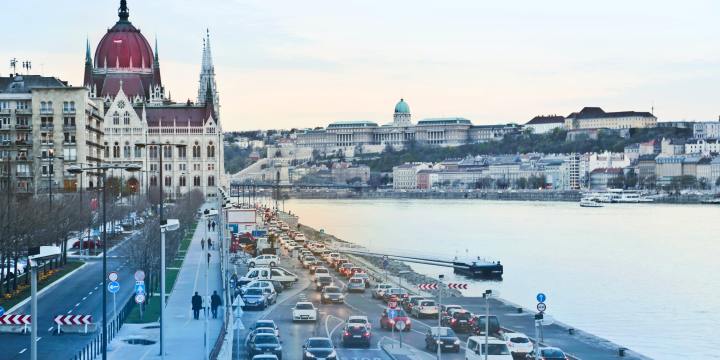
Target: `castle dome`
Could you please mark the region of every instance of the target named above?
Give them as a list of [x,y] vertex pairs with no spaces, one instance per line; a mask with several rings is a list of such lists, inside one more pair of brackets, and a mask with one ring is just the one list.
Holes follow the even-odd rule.
[[402,113],[409,114],[410,112],[410,110],[408,104],[403,100],[405,99],[400,99],[400,101],[396,104],[394,112],[397,113]]
[[94,62],[95,68],[122,69],[131,69],[152,70],[154,59],[153,52],[150,44],[147,40],[141,33],[139,29],[135,28],[129,20],[129,10],[127,6],[126,0],[122,0],[118,11],[119,19],[115,25],[107,31],[99,43],[96,49]]

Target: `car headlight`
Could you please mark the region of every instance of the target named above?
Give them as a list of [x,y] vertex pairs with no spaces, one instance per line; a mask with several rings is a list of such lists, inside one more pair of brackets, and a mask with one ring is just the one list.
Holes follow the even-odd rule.
[[457,338],[454,342],[455,345],[459,345],[460,344],[460,340],[458,339]]
[[329,295],[328,294],[324,294],[323,297],[325,298],[329,298]]
[[315,358],[315,356],[311,353],[309,351],[305,351],[304,356],[308,358]]
[[337,354],[335,350],[334,350],[326,357],[331,358],[336,358],[337,356]]
[[339,299],[343,299],[344,298],[344,294],[343,296],[342,294],[338,296]]

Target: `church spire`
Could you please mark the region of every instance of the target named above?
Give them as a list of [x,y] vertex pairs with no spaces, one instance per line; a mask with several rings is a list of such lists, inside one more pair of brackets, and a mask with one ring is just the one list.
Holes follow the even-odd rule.
[[[203,45],[202,64],[199,82],[197,101],[198,104],[204,105],[208,104],[212,106],[216,121],[219,116],[219,99],[215,79],[214,65],[213,64],[211,51],[209,29],[208,29],[203,40]],[[212,98],[212,102],[207,100]]]
[[125,0],[121,0],[120,2],[120,6],[118,11],[118,15],[121,22],[128,22],[129,16],[129,10],[127,6],[127,1]]
[[86,65],[90,65],[92,64],[91,51],[89,40],[90,39],[86,38],[86,46],[85,63]]

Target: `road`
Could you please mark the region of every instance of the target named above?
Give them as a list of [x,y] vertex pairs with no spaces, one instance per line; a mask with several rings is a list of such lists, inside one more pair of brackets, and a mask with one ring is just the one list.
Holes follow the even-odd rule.
[[[281,293],[276,304],[264,311],[246,311],[243,316],[243,323],[246,328],[251,326],[257,319],[273,319],[280,329],[283,351],[283,359],[302,359],[302,345],[307,338],[313,336],[330,337],[335,345],[340,359],[357,360],[388,360],[392,359],[380,348],[380,343],[390,343],[401,338],[398,333],[380,329],[379,319],[385,304],[380,300],[373,299],[370,292],[346,294],[345,304],[331,304],[321,305],[320,294],[310,282],[310,276],[307,270],[301,268],[297,259],[285,260],[282,265],[295,272],[300,278],[297,284]],[[354,349],[342,347],[341,335],[343,326],[348,317],[354,315],[367,315],[372,324],[371,349]],[[427,354],[427,359],[435,358],[430,352],[425,350],[425,334],[429,327],[437,324],[430,319],[413,319],[411,331],[402,334],[404,346],[412,346]],[[292,308],[297,301],[312,301],[319,309],[319,318],[317,322],[298,323],[291,320]],[[241,345],[239,351],[234,351],[234,359],[248,359],[244,343],[249,331],[245,328],[241,333]],[[462,354],[444,353],[442,359],[464,359]],[[346,280],[331,270],[335,283],[344,285]]]
[[[70,359],[87,344],[91,341],[92,336],[81,334],[66,334],[56,335],[57,330],[53,318],[58,315],[92,315],[93,321],[101,325],[102,319],[102,280],[104,276],[102,272],[102,258],[93,258],[81,269],[75,272],[58,284],[48,290],[38,297],[38,331],[37,346],[39,359]],[[130,298],[134,282],[133,276],[134,270],[129,267],[127,259],[122,256],[124,247],[128,245],[134,235],[130,235],[127,242],[122,243],[108,253],[107,265],[108,271],[115,271],[119,273],[120,290],[117,294],[118,311],[126,299]],[[30,358],[30,335],[4,333],[0,333],[0,349],[3,349],[0,358],[10,360]],[[109,292],[107,297],[108,321],[113,315],[113,297]],[[30,302],[13,312],[17,314],[30,314]]]

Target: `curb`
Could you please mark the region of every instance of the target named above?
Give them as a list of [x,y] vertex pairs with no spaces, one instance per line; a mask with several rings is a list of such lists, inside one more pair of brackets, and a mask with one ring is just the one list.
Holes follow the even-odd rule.
[[[48,290],[53,288],[55,286],[60,283],[73,274],[88,265],[86,261],[84,264],[74,270],[63,276],[47,286],[38,291],[37,294],[38,297],[44,293]],[[25,305],[31,300],[31,296],[29,296],[14,306],[10,309],[5,312],[9,314],[13,312]]]
[[381,350],[389,357],[393,360],[397,360],[397,358],[389,351],[385,348],[385,345],[381,345],[383,346],[380,346]]

